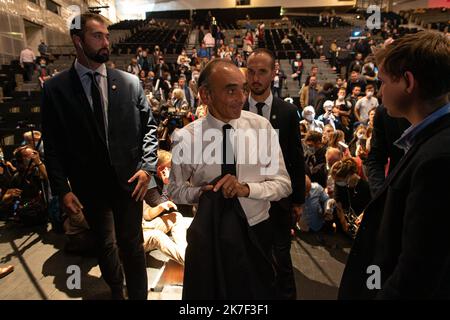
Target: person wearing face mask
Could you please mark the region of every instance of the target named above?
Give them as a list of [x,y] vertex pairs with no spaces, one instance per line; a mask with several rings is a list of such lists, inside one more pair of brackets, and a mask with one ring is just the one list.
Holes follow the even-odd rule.
[[301,52],[299,51],[296,52],[295,60],[293,60],[291,65],[292,67],[292,73],[293,71],[292,78],[293,78],[297,80],[299,85],[299,89],[301,86],[301,80],[304,68],[304,64],[301,56]]
[[326,161],[325,157],[327,146],[323,144],[322,139],[322,134],[318,132],[314,131],[308,131],[304,140],[305,148],[304,146],[305,156],[306,172],[313,182],[317,182],[324,188],[326,188],[327,180],[327,176]]
[[335,124],[335,120],[337,120],[334,115],[332,111],[334,105],[333,101],[329,100],[327,100],[323,103],[323,107],[324,113],[319,116],[317,120],[323,122],[325,126],[329,124],[332,125],[334,129],[336,129]]
[[355,106],[355,115],[358,122],[356,125],[367,122],[369,118],[369,110],[378,107],[379,103],[378,104],[378,100],[374,95],[374,87],[371,85],[367,85],[366,88],[366,96],[357,101],[356,105]]
[[324,123],[318,120],[315,120],[315,112],[313,107],[311,106],[306,106],[302,112],[302,116],[303,120],[300,121],[300,125],[304,125],[305,126],[307,131],[316,131],[320,133],[322,133],[324,128]]
[[353,158],[345,158],[345,159],[335,162],[331,168],[330,173],[335,182],[334,198],[336,202],[336,213],[338,221],[343,231],[347,233],[351,233],[354,226],[355,219],[362,214],[365,208],[371,199],[370,189],[367,181],[361,179],[357,172],[357,165]]
[[[363,125],[359,125],[356,129],[355,131],[352,139],[349,143],[349,149],[352,156],[362,156],[361,159],[365,159],[366,155],[367,157],[366,151],[367,129],[367,127]],[[365,153],[365,157],[363,156]]]

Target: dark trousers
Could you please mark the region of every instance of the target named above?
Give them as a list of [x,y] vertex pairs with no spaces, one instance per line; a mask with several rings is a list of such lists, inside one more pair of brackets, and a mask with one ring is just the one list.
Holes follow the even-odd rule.
[[296,299],[296,287],[290,251],[291,245],[291,235],[290,231],[292,226],[291,211],[290,212],[291,205],[287,199],[282,199],[286,203],[276,202],[272,202],[269,213],[273,232],[273,242],[272,251],[275,262],[275,267],[277,274],[276,280],[277,292],[277,297],[280,299]]
[[282,97],[282,88],[281,86],[279,87],[272,87],[272,93],[274,97],[277,97],[281,99]]
[[25,62],[23,63],[24,67],[24,81],[28,82],[32,81],[32,77],[34,72],[35,66],[35,64],[31,62]]
[[147,283],[146,263],[143,245],[142,218],[142,202],[137,202],[131,198],[131,194],[121,189],[117,183],[105,187],[109,190],[107,195],[99,195],[96,202],[85,204],[85,215],[88,223],[95,236],[100,269],[103,277],[112,290],[113,297],[117,297],[121,294],[123,287],[123,281],[122,264],[125,277],[129,299],[138,300],[146,300],[148,292]]

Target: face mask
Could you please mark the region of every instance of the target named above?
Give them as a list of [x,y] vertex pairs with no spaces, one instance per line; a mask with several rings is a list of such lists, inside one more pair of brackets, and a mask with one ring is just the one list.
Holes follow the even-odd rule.
[[167,79],[167,81],[171,81],[171,76],[168,76]]
[[301,59],[301,56],[300,55],[296,55],[296,59],[299,59],[297,60]]
[[371,98],[372,97],[374,93],[372,91],[368,91],[370,92],[366,92],[368,93],[366,94],[368,98]]
[[358,133],[357,136],[358,139],[360,140],[364,139],[365,135],[362,133]]
[[345,95],[339,95],[338,98],[338,100],[342,101],[343,99],[344,101]]
[[348,184],[344,181],[337,181],[334,183],[338,186],[342,187],[346,187],[347,185]]
[[314,117],[312,114],[309,114],[304,116],[306,120],[310,122],[313,121]]
[[46,67],[46,64],[44,63],[39,65],[42,67]]

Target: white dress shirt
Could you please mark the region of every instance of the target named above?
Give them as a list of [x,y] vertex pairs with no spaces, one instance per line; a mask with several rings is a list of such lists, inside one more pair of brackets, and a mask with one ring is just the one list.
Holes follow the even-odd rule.
[[[265,105],[262,110],[263,116],[265,118],[270,121],[270,117],[273,100],[273,96],[271,92],[270,93],[268,97],[267,97],[265,101],[264,100]],[[252,98],[251,93],[249,96],[249,111],[254,112],[252,113],[258,114],[258,111],[256,105],[258,102]]]
[[[97,82],[99,86],[99,89],[101,96],[103,110],[105,129],[107,134],[108,130],[108,93],[107,74],[107,70],[105,64],[103,64],[94,71],[85,67],[76,60],[75,59],[74,67],[77,72],[82,84],[85,93],[92,110],[93,110],[93,105],[91,91],[91,77],[87,74],[95,72],[98,73],[96,77]],[[106,139],[108,140],[108,136],[106,133]]]
[[[255,225],[269,218],[270,201],[277,201],[288,196],[292,193],[291,182],[285,166],[277,135],[270,122],[262,117],[247,111],[242,111],[240,118],[229,121],[233,129],[231,135],[234,153],[237,160],[236,169],[237,178],[240,183],[247,183],[250,191],[249,196],[238,198],[246,215],[250,226]],[[174,133],[173,137],[175,142],[172,152],[172,164],[168,191],[174,202],[180,204],[194,204],[198,202],[202,186],[210,184],[213,180],[221,175],[222,143],[222,128],[225,123],[215,118],[209,112],[206,117],[197,120]],[[255,152],[255,144],[251,144],[247,139],[244,144],[239,142],[242,137],[242,130],[261,129],[271,135],[271,140],[265,143],[264,148],[268,148],[267,155],[274,154],[264,165],[258,156],[257,164],[250,162],[248,157]],[[211,148],[215,144],[220,154],[215,158],[220,160],[210,162],[210,158],[202,157],[206,154],[210,154]],[[209,132],[216,131],[218,139],[207,137],[205,131]],[[189,152],[195,155],[187,162],[185,157]],[[264,173],[267,168],[271,169]]]

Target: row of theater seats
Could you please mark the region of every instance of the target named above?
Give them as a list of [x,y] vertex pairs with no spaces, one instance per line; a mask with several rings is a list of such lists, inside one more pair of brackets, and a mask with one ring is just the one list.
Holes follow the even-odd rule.
[[[327,26],[326,19],[324,16],[322,19],[322,21],[320,21],[320,17],[318,16],[299,16],[295,18],[295,21],[299,23],[304,27],[322,27]],[[343,27],[350,26],[349,24],[344,21],[341,17],[337,16],[336,15],[334,22],[335,26]]]
[[295,57],[296,51],[302,51],[302,57],[310,59],[317,57],[308,43],[305,40],[302,35],[298,34],[297,30],[293,29],[291,35],[287,36],[291,40],[291,44],[282,44],[281,41],[288,32],[288,30],[278,29],[265,29],[265,47],[270,50],[274,52],[278,59],[292,59]]
[[[122,53],[132,53],[136,52],[137,47],[142,46],[153,51],[155,46],[158,45],[163,53],[174,53],[179,54],[185,45],[188,36],[189,35],[182,30],[176,30],[148,29],[146,30],[141,30],[121,42],[117,44],[113,45],[113,53],[119,54]],[[175,35],[176,40],[172,40]]]
[[[11,159],[13,150],[23,141],[23,133],[31,129],[36,130],[41,130],[41,98],[40,91],[13,91],[7,98],[3,98],[3,100],[0,104],[0,144],[2,147],[6,159]],[[1,71],[0,72],[3,72],[3,66]],[[16,71],[21,72],[21,70],[17,70]]]

